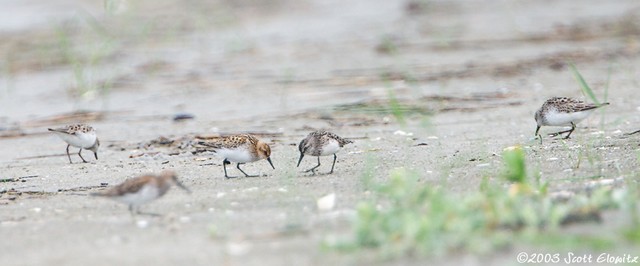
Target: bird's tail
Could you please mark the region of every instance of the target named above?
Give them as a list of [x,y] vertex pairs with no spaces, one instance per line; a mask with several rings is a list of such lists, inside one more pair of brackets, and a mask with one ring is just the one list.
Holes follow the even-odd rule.
[[195,146],[197,148],[220,148],[220,146],[221,144],[216,142],[198,141]]
[[348,144],[355,143],[351,140],[347,139],[341,139],[340,143],[341,145],[339,146],[343,146]]
[[213,142],[201,141],[197,141],[193,146],[193,148],[195,148],[195,150],[191,152],[194,154],[206,152],[213,152],[217,151],[215,149],[220,147],[219,144]]
[[601,107],[606,106],[610,104],[609,102],[605,102],[598,105],[594,103],[593,104],[589,104],[585,106],[580,110],[578,111],[586,111],[596,109]]

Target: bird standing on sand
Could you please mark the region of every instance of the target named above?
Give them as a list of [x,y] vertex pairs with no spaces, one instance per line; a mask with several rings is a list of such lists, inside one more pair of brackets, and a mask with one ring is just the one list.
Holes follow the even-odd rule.
[[255,177],[258,175],[249,175],[240,168],[240,165],[245,163],[259,161],[257,160],[266,159],[272,167],[274,169],[275,169],[270,158],[271,152],[270,146],[267,143],[263,142],[252,135],[246,134],[242,135],[235,135],[216,138],[211,140],[198,142],[198,144],[202,146],[207,150],[215,152],[219,157],[223,158],[223,167],[226,178],[234,178],[227,175],[226,165],[232,162],[237,163],[237,169],[247,177]]
[[100,143],[97,137],[95,129],[88,125],[82,124],[75,124],[60,128],[49,128],[48,130],[56,134],[57,135],[68,144],[66,150],[70,164],[72,162],[69,151],[69,147],[72,146],[80,148],[78,154],[84,163],[88,162],[82,157],[81,153],[82,149],[92,150],[97,161],[98,158],[97,151],[99,147]]
[[596,109],[603,106],[609,105],[609,103],[596,104],[588,103],[567,97],[554,97],[547,100],[535,114],[535,118],[537,125],[535,136],[542,138],[539,134],[539,129],[543,126],[571,126],[571,129],[551,134],[551,136],[555,136],[569,132],[565,137],[567,140],[576,127],[576,124],[587,117]]
[[301,141],[298,147],[300,154],[297,166],[298,168],[305,154],[318,157],[318,164],[314,167],[305,171],[306,172],[310,171],[315,175],[315,169],[320,166],[320,156],[324,156],[333,155],[334,157],[331,170],[328,174],[334,173],[333,172],[337,157],[336,153],[345,145],[353,142],[353,141],[344,139],[331,132],[320,130],[309,133],[307,137]]

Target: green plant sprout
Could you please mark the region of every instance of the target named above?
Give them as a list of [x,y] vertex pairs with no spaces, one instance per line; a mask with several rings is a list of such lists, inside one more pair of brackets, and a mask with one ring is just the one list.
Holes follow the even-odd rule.
[[[401,168],[391,171],[388,182],[372,184],[374,198],[358,203],[357,214],[353,226],[353,235],[349,239],[331,246],[345,251],[374,250],[384,258],[392,258],[400,256],[438,256],[460,251],[484,253],[503,248],[522,242],[532,244],[557,243],[558,228],[564,225],[579,222],[598,221],[600,212],[604,209],[620,207],[629,201],[628,193],[613,193],[618,192],[606,187],[595,189],[589,196],[577,195],[567,201],[557,201],[548,192],[548,183],[540,181],[540,176],[536,175],[535,180],[530,180],[526,166],[526,152],[517,146],[505,150],[502,155],[504,166],[498,179],[485,177],[478,190],[459,194],[451,193],[441,186],[435,186],[422,182],[418,172]],[[566,234],[567,243],[575,248],[579,247],[595,249],[611,248],[616,242],[605,238]],[[505,189],[504,182],[508,184]]]

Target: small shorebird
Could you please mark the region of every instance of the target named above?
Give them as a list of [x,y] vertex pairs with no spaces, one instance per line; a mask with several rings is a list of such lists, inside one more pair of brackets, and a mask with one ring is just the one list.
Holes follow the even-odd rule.
[[206,141],[202,141],[197,143],[205,147],[206,150],[214,151],[218,156],[223,158],[223,167],[226,178],[234,178],[227,175],[226,165],[232,162],[237,163],[237,169],[243,173],[247,177],[255,177],[259,175],[249,175],[243,171],[240,167],[241,164],[266,159],[274,170],[275,169],[270,158],[271,152],[270,146],[266,143],[249,134],[244,135],[236,135],[221,137]]
[[306,172],[310,171],[315,175],[315,169],[320,166],[320,156],[334,155],[331,171],[327,174],[333,173],[334,168],[337,157],[336,153],[345,145],[353,142],[353,141],[344,139],[330,132],[320,130],[309,133],[307,137],[301,141],[298,147],[300,154],[297,166],[298,168],[305,154],[318,157],[318,164],[314,167],[305,171]]
[[95,129],[88,125],[82,124],[75,124],[60,128],[49,128],[48,130],[56,134],[57,135],[68,144],[66,150],[70,164],[72,162],[69,151],[69,147],[72,146],[80,148],[78,154],[84,163],[88,162],[82,157],[81,153],[82,149],[86,149],[91,150],[94,154],[96,161],[98,158],[97,151],[99,147],[100,143],[97,137]]
[[535,136],[542,138],[542,137],[539,133],[541,126],[571,126],[571,129],[550,134],[552,136],[556,136],[568,132],[564,139],[568,139],[576,127],[576,124],[587,117],[596,109],[609,104],[608,102],[600,104],[594,104],[588,103],[567,97],[554,97],[547,100],[535,114],[535,118],[537,125]]
[[140,205],[150,202],[163,196],[169,189],[171,185],[175,185],[183,189],[189,193],[192,193],[189,189],[180,183],[177,178],[175,172],[166,170],[159,175],[155,175],[149,174],[129,179],[120,184],[103,191],[92,193],[91,196],[98,196],[107,197],[123,203],[127,204],[132,215],[139,212]]

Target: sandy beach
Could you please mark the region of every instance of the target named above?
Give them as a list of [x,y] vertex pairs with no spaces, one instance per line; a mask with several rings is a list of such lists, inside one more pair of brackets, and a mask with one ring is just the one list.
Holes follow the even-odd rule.
[[[625,135],[640,129],[640,100],[637,96],[640,73],[640,1],[291,1],[165,1],[105,1],[56,0],[52,1],[7,1],[1,11],[0,44],[0,231],[0,265],[341,265],[376,264],[423,265],[434,260],[411,256],[391,261],[372,259],[366,253],[343,253],[322,247],[328,239],[349,237],[358,202],[373,198],[362,177],[368,173],[378,182],[386,182],[390,172],[401,167],[416,170],[425,186],[444,186],[448,191],[462,195],[478,189],[483,177],[498,176],[504,166],[501,155],[506,147],[518,146],[526,150],[527,168],[549,183],[550,192],[585,193],[585,189],[602,183],[619,189],[638,182],[640,134]],[[571,139],[546,138],[541,144],[533,139],[535,110],[550,96],[569,96],[588,101],[567,65],[573,63],[599,98],[611,104],[579,124]],[[265,160],[243,165],[244,170],[263,177],[225,179],[221,159],[212,154],[192,154],[194,138],[250,132],[270,144],[275,171]],[[144,173],[157,173],[164,169],[173,169],[192,194],[173,188],[162,198],[142,207],[144,211],[161,215],[132,217],[124,204],[87,195]],[[312,175],[301,171],[316,165],[311,156],[297,169],[298,143],[312,130],[324,128],[354,141],[339,152],[334,174]],[[65,143],[46,129],[80,121],[96,127],[101,143],[97,162],[86,150],[87,163],[67,162]],[[539,250],[527,245],[480,255],[463,253],[435,258],[439,265],[516,265],[515,256],[521,250]],[[561,228],[562,232],[587,232],[608,237],[627,224],[629,213],[620,209],[603,212],[600,222],[588,222]],[[328,210],[318,210],[317,199],[334,193],[336,205]],[[628,243],[607,251],[617,254],[638,252],[636,244]],[[330,171],[332,156],[321,158],[320,174]],[[388,102],[398,101],[402,114],[394,113]],[[190,114],[194,119],[175,121],[176,115]],[[235,175],[240,174],[232,165],[226,169]],[[543,128],[544,133],[556,132],[557,128]]]

